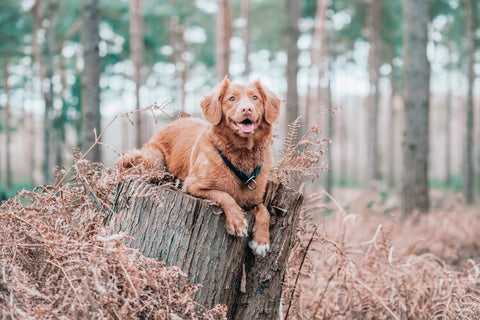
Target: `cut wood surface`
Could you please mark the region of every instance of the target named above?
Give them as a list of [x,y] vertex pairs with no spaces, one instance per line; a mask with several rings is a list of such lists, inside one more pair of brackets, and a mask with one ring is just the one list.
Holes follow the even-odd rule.
[[130,180],[119,184],[114,207],[115,217],[109,220],[114,224],[114,232],[124,232],[133,237],[129,241],[129,245],[140,250],[142,254],[166,262],[167,266],[176,265],[187,273],[190,283],[203,285],[197,293],[196,301],[207,308],[211,308],[218,304],[225,304],[228,308],[228,319],[277,319],[283,281],[294,235],[294,231],[303,199],[302,195],[277,183],[272,182],[268,183],[264,201],[271,215],[270,226],[271,251],[264,257],[254,256],[248,245],[255,218],[250,214],[246,214],[249,225],[249,237],[240,238],[229,235],[225,228],[225,215],[217,214],[222,210],[208,201],[193,197],[180,191],[138,180]]

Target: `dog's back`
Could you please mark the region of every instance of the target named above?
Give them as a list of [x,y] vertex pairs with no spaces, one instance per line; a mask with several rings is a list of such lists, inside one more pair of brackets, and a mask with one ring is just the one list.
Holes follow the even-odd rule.
[[206,123],[199,119],[191,118],[182,118],[171,123],[156,133],[144,147],[144,149],[153,149],[158,148],[163,154],[167,169],[171,173],[180,179],[184,179],[188,175],[190,158],[191,152],[196,140],[207,127]]

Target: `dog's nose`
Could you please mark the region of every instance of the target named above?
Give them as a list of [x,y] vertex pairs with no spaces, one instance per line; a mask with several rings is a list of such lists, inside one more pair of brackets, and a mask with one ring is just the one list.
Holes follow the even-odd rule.
[[249,105],[245,105],[241,107],[241,110],[242,114],[248,115],[252,114],[253,110],[253,106]]

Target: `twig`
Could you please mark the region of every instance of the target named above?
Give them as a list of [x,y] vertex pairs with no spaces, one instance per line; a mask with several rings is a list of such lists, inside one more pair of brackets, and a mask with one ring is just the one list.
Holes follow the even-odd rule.
[[391,315],[394,319],[399,320],[401,319],[390,309],[379,295],[375,292],[367,285],[357,278],[356,277],[355,281],[369,291],[372,295],[376,297],[380,303]]
[[133,111],[132,111],[117,115],[108,123],[97,137],[96,132],[94,129],[95,137],[95,141],[85,153],[78,159],[76,163],[69,168],[60,180],[55,186],[56,187],[62,184],[66,177],[76,165],[79,161],[83,160],[86,156],[93,148],[99,144],[101,139],[106,131],[111,125],[114,121],[121,117],[127,117],[131,114],[144,111],[153,109],[162,111],[165,114],[171,118],[173,118],[163,110],[167,105],[171,103],[171,101],[166,101],[161,105],[157,107],[156,103],[147,107]]
[[308,243],[305,249],[305,252],[302,258],[297,275],[295,281],[294,286],[292,290],[290,295],[289,304],[284,319],[287,320],[288,318],[289,312],[293,301],[293,297],[296,289],[300,274],[308,252],[310,246],[314,238],[316,232],[318,228],[318,226],[316,226]]

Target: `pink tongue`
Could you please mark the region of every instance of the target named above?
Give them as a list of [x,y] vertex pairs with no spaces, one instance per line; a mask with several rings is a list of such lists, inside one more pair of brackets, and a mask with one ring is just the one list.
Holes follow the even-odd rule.
[[254,129],[255,126],[254,123],[242,124],[244,123],[238,123],[238,125],[240,128],[242,133],[252,133]]

